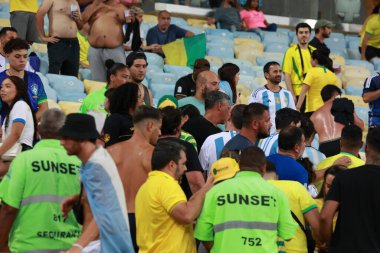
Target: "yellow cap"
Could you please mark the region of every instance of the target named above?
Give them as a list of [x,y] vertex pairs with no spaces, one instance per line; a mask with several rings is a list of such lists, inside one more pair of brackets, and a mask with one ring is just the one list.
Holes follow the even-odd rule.
[[211,166],[211,171],[214,178],[214,183],[216,183],[220,181],[234,177],[235,175],[239,170],[239,166],[237,162],[234,159],[225,157],[220,159],[213,163],[212,168]]

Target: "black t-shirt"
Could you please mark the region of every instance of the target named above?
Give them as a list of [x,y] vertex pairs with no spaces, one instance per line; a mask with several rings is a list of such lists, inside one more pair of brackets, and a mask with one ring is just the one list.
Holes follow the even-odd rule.
[[193,73],[189,74],[180,78],[176,83],[175,87],[174,96],[179,95],[187,96],[191,96],[195,95],[196,83],[193,81],[192,74]]
[[366,165],[342,172],[337,175],[325,200],[331,200],[339,202],[338,218],[332,239],[329,252],[336,253],[351,253],[355,252],[360,253],[368,252],[375,253],[380,253],[380,166],[370,165]]
[[130,139],[133,133],[133,122],[132,117],[128,114],[124,114],[114,113],[107,117],[107,118],[104,125],[102,133],[102,137],[105,143],[105,147],[107,147],[119,142],[124,141]]
[[222,132],[222,130],[215,126],[209,121],[202,116],[197,116],[199,117],[194,117],[189,119],[184,125],[182,129],[189,133],[193,136],[197,143],[197,147],[198,151],[200,151],[203,144],[207,137],[214,134],[221,132]]
[[185,194],[188,199],[192,196],[192,192],[189,185],[186,175],[186,173],[193,171],[198,171],[202,173],[203,173],[203,170],[198,157],[198,154],[193,145],[186,141],[184,141],[178,138],[170,137],[166,137],[168,138],[163,138],[159,140],[169,140],[180,144],[186,148],[186,157],[187,159],[186,164],[187,170],[181,181],[181,187]]
[[[329,57],[330,54],[330,50],[325,43],[321,43],[315,36],[308,44],[314,47],[318,50],[319,50],[327,57]],[[329,58],[328,61],[328,63],[326,67],[331,71],[333,72],[333,62],[331,58]]]

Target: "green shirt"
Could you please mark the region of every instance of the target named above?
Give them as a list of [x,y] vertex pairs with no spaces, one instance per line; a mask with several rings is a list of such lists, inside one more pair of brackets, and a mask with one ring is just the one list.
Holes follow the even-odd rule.
[[199,100],[192,96],[188,97],[186,97],[182,99],[178,100],[178,106],[181,107],[185,105],[190,104],[194,105],[199,111],[202,116],[205,114],[205,106],[204,102],[199,101]]
[[297,225],[292,218],[286,196],[278,189],[263,179],[259,173],[250,171],[242,171],[237,173],[235,177],[224,181],[215,185],[206,195],[202,211],[198,219],[195,230],[195,236],[198,240],[214,242],[211,252],[224,253],[237,252],[241,253],[250,252],[264,253],[265,252],[277,252],[277,238],[280,237],[286,240],[291,239],[296,230]]
[[77,157],[67,155],[66,150],[60,145],[59,140],[52,140],[41,140],[32,150],[23,152],[16,157],[12,162],[9,170],[0,185],[0,197],[4,203],[18,210],[17,216],[13,224],[9,237],[9,245],[11,252],[39,251],[48,250],[64,250],[70,248],[73,243],[77,240],[81,233],[81,229],[76,220],[73,212],[70,212],[66,221],[63,218],[60,206],[63,198],[77,194],[79,194],[80,189],[79,168],[81,164]]
[[97,111],[102,112],[106,114],[107,113],[104,108],[105,97],[105,93],[107,89],[106,87],[105,87],[93,92],[86,96],[80,108],[80,112],[83,113],[87,113],[90,111]]

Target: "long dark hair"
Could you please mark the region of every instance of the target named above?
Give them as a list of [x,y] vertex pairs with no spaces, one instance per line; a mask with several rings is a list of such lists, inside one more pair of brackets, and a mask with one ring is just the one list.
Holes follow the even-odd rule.
[[235,76],[239,73],[240,69],[239,68],[236,64],[231,63],[227,63],[223,65],[222,66],[218,71],[218,74],[221,81],[227,81],[229,84],[231,88],[233,95],[233,102],[235,103],[237,99],[237,84],[235,78]]
[[110,79],[111,75],[116,75],[119,70],[127,68],[127,66],[126,65],[121,63],[115,62],[111,59],[107,59],[105,62],[105,65],[107,69],[107,75],[106,77],[107,81],[107,85],[111,84],[110,83]]
[[16,76],[9,76],[3,80],[3,82],[8,79],[15,85],[16,89],[16,95],[15,97],[9,106],[3,103],[2,109],[1,110],[2,114],[6,117],[5,123],[5,127],[7,128],[9,124],[9,117],[10,113],[13,108],[14,105],[17,101],[22,100],[28,105],[31,111],[33,120],[34,130],[33,138],[33,142],[35,142],[37,138],[37,122],[35,114],[29,98],[27,85],[26,85],[22,79]]
[[[254,0],[247,0],[246,4],[245,5],[245,9],[249,11],[250,10],[252,10],[251,5],[253,1]],[[255,10],[258,11],[260,10],[259,4]]]
[[324,190],[326,182],[326,179],[328,175],[332,175],[335,176],[341,172],[347,169],[347,167],[342,165],[334,165],[327,169],[324,174],[323,183],[321,189],[316,198],[319,199],[324,199],[326,196],[326,194]]
[[110,100],[110,113],[112,114],[116,113],[125,114],[130,114],[130,110],[134,111],[136,108],[138,100],[138,94],[139,88],[137,84],[133,83],[126,83],[115,89]]

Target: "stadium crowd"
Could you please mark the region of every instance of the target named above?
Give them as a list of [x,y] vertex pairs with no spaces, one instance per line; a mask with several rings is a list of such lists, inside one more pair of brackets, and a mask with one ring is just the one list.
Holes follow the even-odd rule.
[[[308,23],[299,23],[295,28],[296,42],[287,47],[282,63],[270,59],[261,67],[266,84],[251,90],[245,98],[239,87],[241,67],[235,62],[225,62],[214,72],[210,58],[199,58],[192,62],[193,72],[178,77],[173,93],[158,97],[145,83],[151,53],[163,60],[165,56],[165,45],[177,40],[193,37],[194,33],[171,23],[171,13],[161,10],[157,15],[157,25],[151,27],[145,35],[142,25],[144,11],[139,7],[139,2],[123,0],[43,0],[40,6],[37,0],[10,0],[10,26],[0,29],[0,94],[1,100],[0,193],[0,252],[71,253],[104,253],[161,252],[180,253],[213,252],[217,253],[246,252],[361,252],[380,253],[380,199],[380,73],[374,73],[364,80],[361,99],[369,105],[367,123],[356,112],[356,101],[343,94],[342,66],[335,64],[325,40],[329,38],[335,25],[326,19],[318,20],[314,26],[315,37],[311,38],[313,28]],[[86,95],[76,112],[66,114],[49,103],[48,87],[43,81],[38,56],[28,53],[41,41],[47,44],[48,74],[78,77],[81,68],[89,68],[94,81],[107,83]],[[276,33],[277,25],[268,23],[256,0],[247,1],[243,7],[236,1],[219,1],[213,17],[206,22],[234,32],[243,31],[261,36],[263,31]],[[375,65],[380,56],[380,15],[378,5],[363,27],[360,49],[361,58]],[[68,89],[68,83],[58,83],[60,90]],[[48,20],[48,31],[44,28]]]

